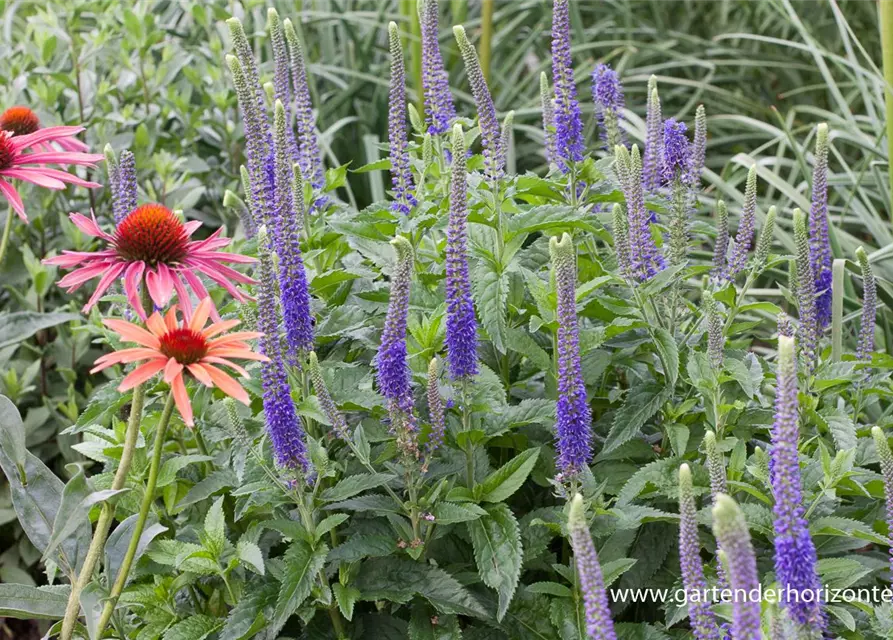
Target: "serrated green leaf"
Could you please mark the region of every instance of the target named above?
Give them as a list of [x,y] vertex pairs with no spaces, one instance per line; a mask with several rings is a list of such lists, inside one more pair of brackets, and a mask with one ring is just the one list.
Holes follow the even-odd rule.
[[64,616],[70,589],[66,586],[44,587],[37,587],[21,584],[6,584],[0,583],[0,617],[13,618],[25,620],[43,619],[48,620],[59,619]]
[[395,478],[394,474],[378,473],[371,473],[367,474],[358,474],[344,478],[334,486],[324,491],[321,496],[324,501],[329,502],[336,502],[343,501],[369,489],[376,488],[386,484]]
[[324,544],[313,550],[308,544],[302,541],[295,541],[290,546],[283,558],[285,568],[283,579],[272,622],[272,626],[280,629],[291,615],[295,612],[309,595],[317,574],[324,565],[329,548]]
[[224,497],[220,496],[212,505],[205,516],[203,536],[203,544],[215,557],[219,556],[226,544],[226,527],[225,516],[223,510],[223,503]]
[[391,513],[396,514],[402,513],[402,511],[391,497],[379,494],[370,494],[327,505],[324,508],[328,510],[343,510],[361,512],[372,512],[383,514]]
[[479,260],[474,269],[472,281],[472,288],[481,323],[494,347],[502,353],[506,353],[508,338],[507,304],[508,290],[508,278],[505,272],[497,273],[488,260]]
[[655,344],[665,369],[666,383],[667,387],[671,389],[674,387],[678,378],[679,368],[679,355],[676,341],[672,335],[665,329],[659,328],[654,332],[655,340]]
[[329,552],[328,561],[333,562],[347,561],[352,562],[368,557],[380,557],[389,555],[397,549],[395,536],[375,535],[363,535],[361,536],[351,536]]
[[437,503],[433,510],[436,524],[443,525],[472,521],[487,513],[484,509],[473,503],[465,503],[461,504],[441,501]]
[[257,578],[246,584],[238,603],[231,611],[221,632],[219,640],[241,640],[245,638],[265,609],[272,606],[276,601],[279,590],[279,583],[274,581],[262,582]]
[[511,235],[550,230],[554,231],[572,228],[578,228],[593,231],[594,227],[587,218],[590,214],[582,212],[583,210],[566,205],[539,205],[517,214],[508,219],[507,229]]
[[343,616],[350,622],[353,617],[354,608],[356,601],[360,598],[361,594],[359,590],[352,586],[345,586],[337,582],[333,587],[333,591],[337,604]]
[[480,485],[480,500],[486,502],[501,502],[507,499],[519,489],[530,473],[536,463],[539,453],[539,447],[527,450],[516,456],[500,468],[489,475]]
[[157,487],[162,488],[170,484],[176,480],[176,476],[179,471],[191,464],[199,462],[204,462],[214,460],[211,456],[196,454],[189,454],[175,456],[168,459],[163,463],[158,476]]
[[265,566],[262,552],[258,545],[251,541],[243,538],[238,541],[236,549],[239,560],[241,563],[259,575],[264,575],[265,571]]
[[223,621],[217,618],[205,615],[193,615],[176,624],[166,631],[162,640],[203,640],[223,626]]
[[425,598],[440,612],[466,615],[486,619],[488,614],[478,601],[452,576],[444,570],[432,565],[417,562],[405,557],[387,557],[364,561],[354,584],[361,591],[361,600],[388,600],[400,603],[408,602],[413,596],[418,595]]
[[497,620],[501,621],[508,609],[518,583],[523,555],[518,524],[510,509],[504,503],[487,507],[487,515],[468,523],[468,528],[480,577],[485,584],[497,591],[499,602],[497,610]]
[[616,414],[610,431],[606,439],[602,454],[608,453],[632,439],[652,416],[659,410],[665,401],[666,395],[664,388],[653,385],[647,385],[642,387],[631,389],[624,404]]

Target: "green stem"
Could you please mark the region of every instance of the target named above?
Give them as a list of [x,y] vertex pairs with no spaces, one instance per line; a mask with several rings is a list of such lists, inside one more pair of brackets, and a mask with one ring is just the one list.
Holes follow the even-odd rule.
[[844,295],[843,291],[846,260],[842,259],[834,259],[832,267],[832,362],[840,362],[843,350],[842,343],[843,301]]
[[8,210],[2,234],[2,239],[0,239],[0,266],[2,266],[6,253],[11,232],[12,223],[14,215],[11,206]]
[[[60,636],[61,640],[70,640],[80,611],[80,594],[92,578],[93,570],[102,552],[114,512],[114,507],[107,500],[103,505],[87,555],[80,573],[72,586]],[[141,384],[135,388],[121,458],[111,486],[112,490],[121,490],[124,486],[130,468],[138,437],[145,395],[145,386]]]
[[[885,84],[886,126],[888,150],[888,166],[890,185],[889,197],[893,202],[893,0],[878,0],[879,9],[881,38],[882,59]],[[893,207],[891,207],[891,216],[893,216]]]
[[136,524],[115,582],[103,609],[98,625],[95,637],[101,638],[114,611],[117,601],[125,587],[141,536],[145,526],[149,511],[154,501],[161,457],[165,442],[165,436],[174,408],[174,393],[170,393],[167,400],[160,420],[156,430],[152,456],[147,483]]
[[474,488],[475,481],[474,464],[474,450],[471,444],[469,435],[470,429],[470,416],[467,385],[468,387],[468,380],[463,380],[461,390],[462,416],[462,429],[467,438],[465,443],[466,461],[466,473],[467,485],[470,490]]

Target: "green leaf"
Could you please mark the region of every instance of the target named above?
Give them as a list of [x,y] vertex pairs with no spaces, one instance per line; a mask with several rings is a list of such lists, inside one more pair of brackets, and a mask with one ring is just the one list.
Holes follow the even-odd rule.
[[242,596],[239,601],[231,611],[221,632],[219,640],[239,640],[245,638],[265,609],[272,606],[275,602],[279,591],[279,583],[273,580],[265,581],[256,578],[244,584]]
[[324,565],[329,548],[324,544],[313,550],[308,544],[302,541],[295,541],[290,546],[283,558],[285,567],[281,589],[277,602],[273,619],[272,626],[280,629],[291,615],[295,612],[309,595],[318,573]]
[[338,562],[342,561],[353,562],[368,557],[380,557],[389,555],[397,550],[395,537],[388,535],[363,535],[361,536],[352,536],[330,551],[327,559],[331,562]]
[[675,458],[663,458],[650,463],[639,469],[625,484],[618,495],[616,504],[620,507],[627,505],[635,499],[649,483],[659,485],[670,479],[675,485],[677,481],[674,474],[678,473],[679,460]]
[[507,272],[497,273],[489,260],[479,260],[474,270],[472,282],[473,293],[482,325],[495,348],[502,353],[506,353],[508,338],[507,315],[508,279]]
[[507,499],[519,489],[530,473],[536,463],[540,449],[536,447],[527,450],[516,456],[502,467],[489,475],[480,485],[480,500],[486,502],[501,502]]
[[527,586],[527,592],[534,593],[552,595],[558,597],[569,598],[573,598],[573,591],[567,586],[555,582],[545,581],[533,583]]
[[23,342],[39,331],[67,322],[84,319],[80,315],[72,313],[41,313],[29,311],[20,311],[0,316],[0,349]]
[[95,424],[104,425],[108,423],[112,415],[116,414],[121,408],[132,400],[132,392],[118,392],[119,381],[111,381],[97,387],[91,395],[87,406],[74,424],[62,433],[71,434],[81,433],[88,427]]
[[578,228],[590,231],[595,230],[591,223],[587,218],[591,217],[580,209],[565,205],[539,205],[517,214],[508,219],[507,231],[512,235],[550,230],[554,231]]
[[612,427],[607,437],[601,455],[606,454],[632,439],[652,416],[660,409],[666,398],[664,389],[655,385],[651,384],[642,387],[631,389],[623,406],[616,413]]
[[347,514],[335,514],[325,518],[316,526],[315,530],[317,541],[325,535],[338,526],[348,520],[350,516]]
[[161,488],[170,484],[176,480],[177,473],[184,468],[193,463],[211,461],[214,457],[197,454],[188,454],[175,456],[166,460],[163,464],[159,472],[157,483],[157,487]]
[[487,507],[487,515],[468,523],[468,528],[480,577],[485,584],[497,591],[499,599],[497,611],[497,620],[501,621],[509,607],[520,577],[521,562],[523,557],[519,528],[516,520],[510,509],[504,503]]
[[70,588],[66,586],[38,587],[20,584],[6,584],[0,583],[0,617],[28,620],[44,619],[48,620],[59,619],[64,616]]
[[217,618],[205,615],[193,615],[177,623],[165,632],[162,640],[203,640],[223,626],[223,621]]
[[226,527],[225,516],[223,510],[223,503],[224,497],[220,496],[214,502],[208,511],[205,517],[203,534],[202,539],[203,545],[217,558],[223,550],[227,542],[226,535]]
[[852,586],[865,576],[872,573],[872,569],[867,567],[859,560],[855,558],[823,558],[818,561],[817,570],[822,580],[822,584],[832,589],[845,589]]
[[352,586],[345,586],[337,582],[333,587],[333,591],[336,601],[343,616],[350,622],[353,617],[354,608],[356,601],[360,598],[361,594],[359,590]]
[[666,384],[669,389],[674,388],[678,378],[679,368],[679,359],[678,348],[675,340],[671,334],[665,329],[659,328],[654,332],[655,340],[655,345],[665,368]]
[[635,565],[638,560],[630,558],[621,558],[601,565],[604,581],[604,586],[607,588],[623,574]]
[[433,565],[416,562],[406,557],[374,558],[363,562],[354,584],[362,594],[361,598],[366,601],[387,600],[399,603],[406,603],[416,595],[424,597],[440,612],[466,615],[484,619],[488,617],[487,612],[475,598],[452,576],[444,570]]
[[466,522],[474,520],[486,514],[485,510],[477,505],[472,503],[459,504],[450,502],[438,502],[433,509],[436,524],[445,525]]
[[380,473],[370,473],[368,474],[358,474],[344,478],[334,486],[324,491],[321,496],[324,501],[329,502],[336,502],[345,500],[354,496],[364,491],[382,486],[393,480],[396,476],[392,474]]
[[11,400],[5,396],[0,395],[0,448],[8,457],[15,467],[21,470],[24,466],[26,458],[26,433],[24,425],[18,410]]
[[544,349],[540,347],[526,328],[509,328],[507,333],[508,337],[507,348],[528,358],[534,366],[541,371],[547,372],[551,370],[552,364],[552,359]]
[[370,494],[350,499],[325,506],[326,510],[343,510],[361,512],[374,512],[380,514],[386,514],[388,513],[399,514],[403,512],[391,497],[379,494]]
[[[133,514],[116,526],[114,530],[110,533],[105,545],[105,570],[108,584],[112,584],[116,579],[131,538],[138,518],[138,514]],[[139,540],[133,562],[137,563],[155,538],[169,529],[154,521],[154,516],[149,517],[150,524],[144,528]]]
[[241,563],[259,575],[265,575],[265,566],[262,552],[258,545],[244,538],[239,540],[236,548],[239,560]]

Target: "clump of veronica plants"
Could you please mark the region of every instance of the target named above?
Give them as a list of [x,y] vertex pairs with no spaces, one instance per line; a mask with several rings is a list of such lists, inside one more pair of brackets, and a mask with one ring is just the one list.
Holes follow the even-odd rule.
[[[816,126],[812,182],[770,175],[762,147],[726,159],[714,153],[712,93],[694,94],[685,83],[658,82],[635,73],[628,58],[576,41],[580,10],[567,0],[550,3],[549,33],[518,33],[549,39],[549,59],[527,60],[508,76],[486,30],[455,25],[454,3],[421,0],[413,12],[361,14],[377,28],[360,53],[386,51],[388,65],[368,65],[382,91],[358,98],[388,105],[379,131],[340,166],[330,149],[341,128],[316,129],[349,89],[309,31],[336,26],[257,10],[225,22],[231,95],[221,96],[231,160],[202,174],[207,194],[225,192],[226,219],[178,203],[139,145],[89,155],[72,127],[40,127],[33,112],[17,110],[0,118],[0,190],[20,215],[20,198],[69,184],[98,189],[86,166],[106,158],[109,188],[89,217],[75,212],[57,233],[40,222],[44,253],[19,251],[35,287],[21,298],[42,301],[59,275],[58,307],[14,316],[37,360],[0,376],[0,466],[8,484],[0,509],[16,513],[20,534],[0,558],[0,594],[3,616],[46,620],[40,631],[62,637],[154,640],[279,638],[719,639],[888,637],[890,607],[868,595],[855,605],[815,596],[838,586],[890,587],[893,460],[887,440],[889,373],[884,253],[857,248],[848,208],[827,187],[843,183],[825,124]],[[518,173],[514,135],[533,130],[548,168]],[[505,77],[539,88],[539,102],[511,103]],[[45,379],[71,379],[62,396],[48,382],[38,411],[28,402]],[[65,421],[65,432],[41,441],[49,419]],[[771,604],[758,594],[772,587],[785,592]],[[850,272],[830,259],[853,255]],[[49,449],[69,466],[39,459]],[[45,167],[58,162],[75,167],[70,174]]]

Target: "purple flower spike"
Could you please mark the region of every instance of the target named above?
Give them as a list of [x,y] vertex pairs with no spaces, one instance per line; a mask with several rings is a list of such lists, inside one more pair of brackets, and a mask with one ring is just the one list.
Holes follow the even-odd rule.
[[418,204],[414,194],[415,187],[407,147],[405,69],[403,51],[396,23],[392,22],[388,26],[391,60],[391,74],[389,94],[389,138],[392,182],[394,190],[395,201],[392,206],[393,210],[406,215]]
[[690,174],[691,162],[691,146],[686,134],[688,128],[683,122],[679,122],[672,118],[668,118],[664,123],[663,136],[664,141],[662,163],[661,161],[662,182],[668,184],[676,180],[687,180]]
[[455,118],[456,114],[449,84],[449,76],[445,69],[439,45],[439,9],[437,0],[421,0],[418,7],[421,36],[422,72],[422,80],[428,133],[433,135],[446,133],[449,129],[451,121]]
[[543,71],[540,76],[540,91],[545,148],[546,158],[548,162],[553,163],[557,161],[557,154],[555,138],[554,101],[553,94],[549,86],[547,74]]
[[302,223],[302,216],[296,209],[292,187],[294,176],[288,153],[289,145],[285,110],[281,102],[277,100],[274,109],[274,127],[276,210],[274,220],[278,227],[277,232],[280,275],[280,293],[289,354],[295,360],[299,352],[313,350],[313,324],[307,278],[301,250],[299,233]]
[[755,164],[749,170],[746,182],[743,206],[733,251],[729,261],[729,276],[733,278],[744,269],[752,242],[755,229],[757,176]]
[[801,210],[795,209],[793,216],[796,249],[797,291],[800,327],[798,331],[800,338],[800,347],[807,364],[807,369],[811,373],[815,367],[818,355],[819,327],[817,318],[815,281],[810,260],[809,242],[805,216]]
[[864,248],[859,247],[856,252],[857,259],[860,265],[863,278],[863,303],[860,332],[858,343],[857,357],[864,361],[870,361],[874,350],[874,339],[876,319],[877,295],[875,277]]
[[430,458],[443,442],[446,426],[444,404],[438,388],[439,369],[440,364],[437,358],[433,358],[429,363],[427,383],[427,395],[429,414],[431,425],[427,446],[426,455]]
[[700,175],[705,165],[706,155],[706,140],[707,136],[706,113],[704,105],[699,105],[696,111],[694,137],[692,147],[692,153],[689,182],[694,187],[700,187]]
[[607,593],[597,553],[589,531],[582,497],[578,492],[571,501],[568,517],[568,530],[576,564],[578,585],[583,598],[588,638],[592,640],[616,640],[616,635],[608,604]]
[[110,187],[112,192],[112,206],[115,223],[119,223],[137,207],[138,193],[135,158],[133,153],[126,149],[122,151],[118,161],[114,162],[114,153],[108,145],[106,151],[109,168]]
[[572,62],[569,11],[569,0],[554,0],[553,5],[552,40],[552,57],[553,79],[555,91],[555,119],[557,156],[564,161],[562,168],[567,171],[566,163],[582,161],[584,151],[582,131],[582,119],[576,93],[576,87]]
[[311,351],[309,355],[309,364],[308,369],[313,386],[322,409],[332,426],[337,436],[346,441],[350,437],[347,429],[347,425],[343,414],[338,409],[330,393],[326,384],[315,352]]
[[[315,130],[315,122],[303,48],[293,25],[289,19],[284,19],[283,24],[284,33],[288,46],[296,112],[295,127],[296,157],[292,158],[300,167],[301,173],[315,189],[322,189],[325,185],[325,175]],[[324,203],[323,199],[317,201],[317,205]]]
[[750,598],[751,592],[757,590],[759,586],[755,555],[744,514],[732,498],[725,494],[720,494],[715,501],[713,509],[713,529],[719,545],[722,549],[721,555],[727,559],[729,585],[732,591],[733,613],[731,628],[731,638],[735,640],[760,640],[762,636],[761,631],[760,606],[759,600]]
[[505,154],[501,148],[502,142],[502,132],[493,101],[476,52],[474,48],[468,40],[465,30],[462,26],[458,25],[453,27],[454,34],[465,65],[466,71],[475,101],[477,109],[487,176],[490,181],[496,181],[503,175]]
[[816,568],[817,562],[815,547],[810,536],[803,503],[799,463],[798,388],[794,339],[786,336],[779,336],[775,417],[771,435],[770,464],[770,482],[774,499],[775,568],[778,581],[789,593],[794,592],[800,595],[788,597],[783,604],[792,620],[809,631],[820,634],[824,629],[825,623],[819,600],[821,586]]
[[726,278],[728,272],[727,259],[729,240],[729,229],[727,208],[724,201],[720,199],[716,205],[716,237],[714,249],[713,264],[714,270],[710,273],[717,281]]
[[[712,430],[706,430],[704,442],[711,488],[711,496],[714,506],[719,495],[728,493],[727,478],[724,457],[717,447],[716,436]],[[718,559],[716,564],[717,582],[721,588],[727,588],[728,583],[722,563]],[[721,548],[717,542],[717,556]]]
[[312,470],[307,455],[304,430],[294,406],[285,365],[282,356],[279,333],[279,320],[276,302],[277,283],[274,273],[271,242],[264,228],[258,233],[258,245],[260,276],[257,297],[258,316],[257,328],[263,334],[260,340],[260,350],[271,360],[261,364],[265,425],[271,441],[277,464],[283,468],[297,470],[307,478]]
[[607,151],[612,151],[616,145],[623,145],[623,138],[619,124],[622,119],[622,112],[625,103],[623,89],[618,73],[605,63],[598,63],[592,74],[592,96],[598,117],[601,136]]
[[451,378],[457,380],[474,376],[478,373],[477,356],[477,325],[472,297],[468,266],[467,231],[467,176],[465,143],[461,125],[456,124],[453,129],[450,203],[446,253],[446,296],[447,308],[446,345]]
[[832,253],[829,236],[828,221],[828,195],[827,191],[828,151],[828,125],[823,123],[817,127],[815,157],[812,186],[812,199],[809,220],[809,238],[810,262],[815,282],[817,319],[820,328],[826,328],[831,322],[832,285]]
[[566,232],[560,241],[555,237],[550,238],[550,251],[556,287],[558,328],[558,398],[556,410],[556,424],[558,459],[557,463],[563,477],[574,477],[587,466],[592,457],[591,440],[591,413],[588,403],[583,379],[579,343],[579,332],[576,308],[576,286],[577,282],[576,249],[570,237]]
[[418,455],[417,443],[414,438],[417,427],[414,415],[410,372],[406,339],[410,291],[414,267],[414,252],[409,240],[398,235],[391,243],[396,253],[396,262],[391,281],[390,298],[379,350],[376,360],[379,392],[387,399],[393,427],[398,436],[398,445],[405,454]]
[[[886,434],[880,427],[876,426],[872,428],[872,434],[875,444],[884,482],[886,503],[886,512],[889,536],[893,536],[893,454],[890,449]],[[893,541],[888,552],[891,572],[893,574]]]
[[680,523],[679,544],[680,562],[684,586],[689,602],[689,616],[694,636],[697,640],[719,640],[720,634],[706,594],[707,587],[700,555],[700,545],[698,537],[697,512],[693,490],[691,472],[688,464],[682,464],[679,471],[679,501]]
[[657,89],[657,77],[653,75],[648,80],[647,99],[645,147],[643,159],[643,185],[646,193],[655,193],[662,185],[663,172],[661,166],[661,161],[663,154],[663,133],[661,105]]
[[623,193],[626,200],[629,235],[630,261],[633,275],[638,280],[643,282],[649,279],[665,268],[666,264],[663,256],[659,251],[651,234],[651,222],[646,208],[642,182],[642,167],[637,145],[633,145],[631,152],[619,144],[615,149],[616,159],[615,165]]

